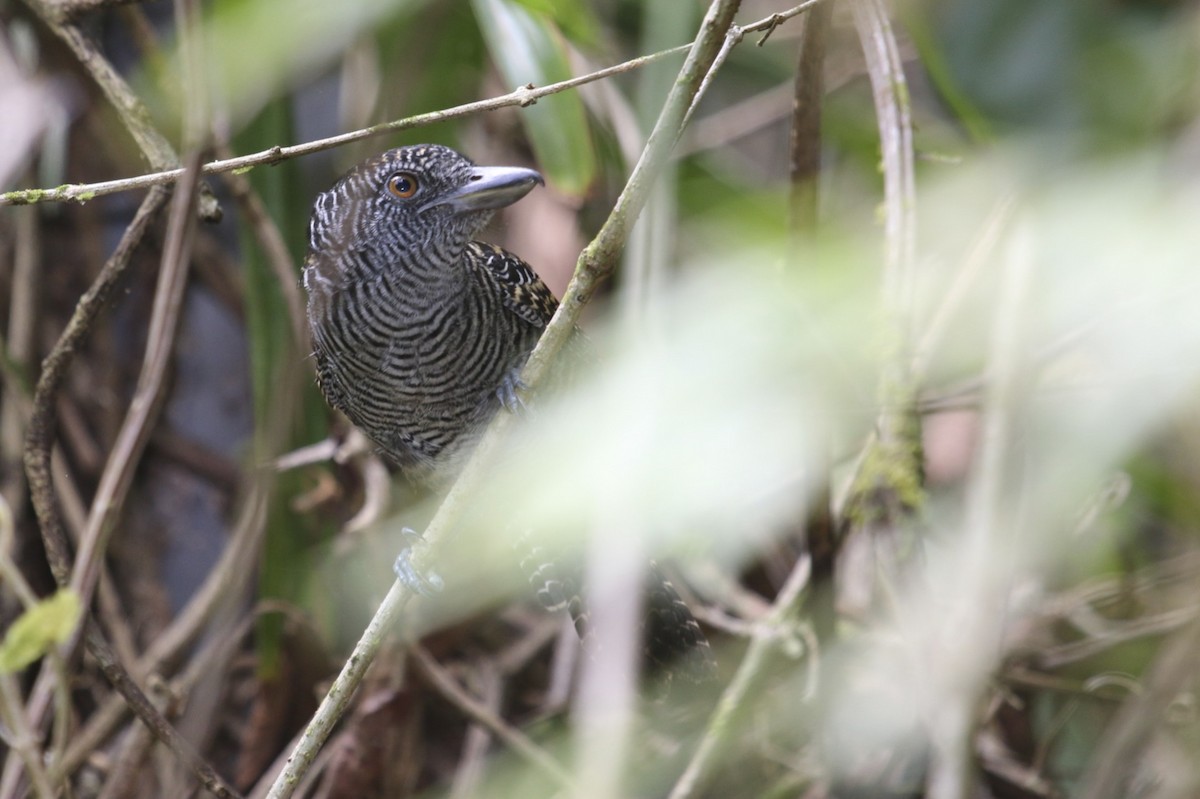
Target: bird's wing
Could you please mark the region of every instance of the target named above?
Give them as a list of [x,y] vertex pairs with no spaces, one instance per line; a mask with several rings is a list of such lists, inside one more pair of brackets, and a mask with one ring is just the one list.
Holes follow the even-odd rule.
[[558,301],[534,270],[523,260],[501,248],[487,243],[472,241],[467,245],[473,258],[467,260],[481,266],[482,277],[495,287],[507,309],[535,327],[542,328],[548,324],[558,305]]

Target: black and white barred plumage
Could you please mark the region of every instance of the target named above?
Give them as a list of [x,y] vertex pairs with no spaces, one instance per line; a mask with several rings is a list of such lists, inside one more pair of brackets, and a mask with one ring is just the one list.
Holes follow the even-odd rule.
[[327,399],[370,437],[410,478],[427,482],[455,472],[453,467],[501,404],[500,395],[527,357],[558,303],[529,265],[500,248],[473,240],[495,209],[516,201],[542,180],[537,173],[527,169],[481,168],[451,149],[433,144],[392,149],[355,167],[316,200],[309,229],[310,249],[303,273],[319,381]]

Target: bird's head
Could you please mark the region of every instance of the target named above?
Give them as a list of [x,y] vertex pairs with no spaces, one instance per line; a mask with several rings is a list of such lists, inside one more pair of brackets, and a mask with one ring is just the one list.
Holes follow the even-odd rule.
[[368,159],[349,171],[330,189],[317,196],[309,226],[310,251],[314,254],[351,250],[381,252],[390,263],[415,261],[408,256],[454,257],[486,225],[494,210],[513,204],[544,180],[537,171],[515,167],[479,167],[456,151],[440,145],[425,144],[397,148]]

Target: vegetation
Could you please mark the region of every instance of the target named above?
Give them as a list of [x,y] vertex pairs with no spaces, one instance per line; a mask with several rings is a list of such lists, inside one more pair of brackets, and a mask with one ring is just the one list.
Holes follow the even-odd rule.
[[[173,0],[0,1],[0,94],[6,145],[0,157],[0,730],[0,796],[251,796],[1088,797],[1192,797],[1200,793],[1195,667],[1200,644],[1200,444],[1193,407],[1200,375],[1197,6],[1182,0],[1058,4],[1021,0],[863,0],[663,2]],[[530,414],[500,416],[448,495],[423,497],[331,413],[314,387],[299,277],[311,198],[367,153],[421,140],[449,143],[482,163],[536,166],[548,184],[503,214],[489,236],[534,265],[564,302],[526,369]],[[718,680],[694,687],[638,663],[636,587],[651,559],[664,565],[698,611],[720,663]],[[571,626],[533,606],[513,546],[532,537],[584,564],[598,648],[583,653]],[[436,597],[410,597],[389,570],[409,526],[425,530],[413,560],[446,584]],[[577,324],[597,356],[564,387],[542,380]]]

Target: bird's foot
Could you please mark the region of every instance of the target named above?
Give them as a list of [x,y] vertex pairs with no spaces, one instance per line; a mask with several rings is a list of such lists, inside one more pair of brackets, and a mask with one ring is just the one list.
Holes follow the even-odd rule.
[[411,562],[411,552],[415,545],[424,542],[423,536],[411,528],[405,527],[400,531],[406,542],[398,554],[393,566],[393,570],[398,580],[415,593],[425,597],[430,597],[443,590],[444,583],[441,577],[432,571],[427,576],[421,573]]
[[513,368],[507,372],[496,390],[496,395],[504,407],[510,412],[517,415],[524,415],[528,414],[528,408],[521,394],[529,388],[520,378],[520,368]]

